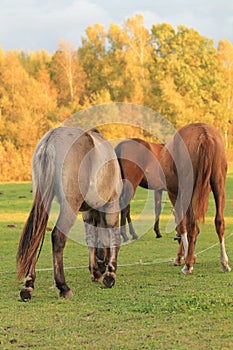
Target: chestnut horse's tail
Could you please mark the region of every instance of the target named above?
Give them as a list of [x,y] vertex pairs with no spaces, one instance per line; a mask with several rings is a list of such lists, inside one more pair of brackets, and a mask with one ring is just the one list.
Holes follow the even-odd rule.
[[198,150],[198,165],[197,176],[196,180],[193,194],[192,205],[194,216],[196,220],[200,219],[204,221],[204,217],[208,207],[208,203],[209,195],[211,190],[210,179],[212,171],[212,167],[214,155],[214,142],[211,136],[210,137],[207,133],[203,133],[200,138],[200,144]]
[[[55,150],[52,145],[42,144],[38,149],[34,156],[34,165],[33,169],[34,173],[34,185],[36,189],[33,204],[28,218],[22,232],[17,254],[18,276],[19,280],[24,275],[28,273],[31,266],[38,260],[42,247],[47,224],[52,201],[54,194],[55,154]],[[41,247],[36,258],[36,254],[41,241]]]

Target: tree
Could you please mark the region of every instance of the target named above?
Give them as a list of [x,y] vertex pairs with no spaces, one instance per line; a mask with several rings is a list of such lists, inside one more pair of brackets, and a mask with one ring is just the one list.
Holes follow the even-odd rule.
[[107,84],[107,79],[104,73],[105,62],[106,54],[106,35],[104,27],[99,24],[95,24],[94,26],[88,26],[86,30],[86,36],[82,38],[82,44],[78,51],[78,56],[81,64],[86,76],[85,87],[85,92],[86,96],[91,103],[92,96],[99,93],[106,88]]
[[114,24],[111,25],[108,34],[111,45],[110,50],[110,56],[115,58],[113,62],[120,62],[119,66],[124,68],[121,72],[119,78],[123,78],[122,81],[127,92],[126,96],[126,100],[142,105],[150,87],[148,83],[149,81],[149,69],[152,63],[152,56],[153,48],[149,31],[144,26],[144,17],[138,14],[126,20],[122,29],[118,26]]
[[[217,53],[212,41],[202,36],[194,30],[183,26],[178,26],[177,33],[170,25],[165,24],[161,25],[154,25],[152,28],[152,33],[154,45],[154,59],[155,65],[152,72],[156,72],[155,77],[156,85],[153,90],[158,91],[161,102],[160,111],[179,127],[183,125],[197,120],[217,124],[221,119],[220,115],[221,107],[221,97],[223,93],[222,76],[217,57]],[[155,102],[159,107],[159,101],[155,97]]]
[[31,159],[36,144],[42,135],[53,125],[51,122],[51,116],[54,116],[56,108],[56,96],[44,90],[44,82],[38,81],[27,73],[21,64],[17,51],[8,51],[5,57],[1,73],[1,77],[2,83],[0,100],[1,110],[1,121],[2,127],[0,130],[0,136],[2,155],[5,165],[4,170],[6,174],[1,174],[2,178],[13,179],[22,180],[26,180],[30,179],[31,169]]
[[223,98],[224,106],[225,104],[224,123],[224,129],[225,141],[226,147],[228,147],[229,127],[233,122],[233,45],[227,40],[222,40],[219,42],[218,49],[218,56],[221,67],[222,67],[225,84],[226,84],[225,95]]
[[79,62],[79,58],[77,52],[73,46],[65,41],[61,41],[59,45],[59,49],[55,53],[52,59],[52,63],[50,68],[52,80],[56,87],[58,95],[58,105],[79,104],[82,99],[84,90],[85,78],[85,74]]

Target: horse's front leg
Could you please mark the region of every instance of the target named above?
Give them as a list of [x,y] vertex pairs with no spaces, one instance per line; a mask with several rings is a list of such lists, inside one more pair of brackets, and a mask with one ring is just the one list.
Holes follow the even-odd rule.
[[182,270],[183,275],[184,274],[188,274],[192,273],[194,260],[192,262],[192,257],[194,258],[194,240],[193,243],[191,238],[190,242],[188,238],[187,227],[187,219],[185,215],[181,220],[181,216],[179,216],[180,212],[179,214],[177,210],[175,212],[176,222],[178,222],[177,229],[176,227],[177,232],[177,236],[181,238],[178,253],[174,263],[177,261],[179,262],[181,260],[182,254],[182,249],[184,250],[184,254],[185,264]]
[[182,263],[182,259],[184,255],[184,248],[182,240],[181,239],[178,241],[179,247],[176,258],[175,258],[174,262],[174,266],[180,266]]
[[[105,224],[107,226],[103,229],[101,229],[102,237],[103,241],[105,241],[104,245],[107,249],[108,253],[109,253],[107,257],[108,261],[106,261],[108,266],[108,270],[104,277],[103,282],[106,287],[111,288],[115,284],[117,267],[117,260],[118,254],[120,247],[121,242],[120,238],[120,234],[118,224],[118,213],[115,208],[115,212],[110,210],[108,211],[110,212],[100,216],[101,218],[102,228]],[[108,237],[107,242],[103,238],[103,234],[105,238]]]
[[137,240],[138,238],[138,236],[135,231],[132,223],[130,212],[130,204],[129,204],[126,209],[127,209],[126,214],[127,219],[129,227],[129,230],[133,240]]
[[102,282],[103,279],[102,274],[106,271],[105,260],[105,252],[98,248],[98,236],[97,238],[98,232],[97,225],[99,220],[99,216],[98,212],[94,210],[89,210],[91,211],[83,212],[82,215],[84,223],[86,238],[86,243],[88,247],[89,255],[89,270],[91,274],[91,280],[94,282]]
[[116,279],[117,263],[117,259],[120,248],[120,237],[118,228],[112,228],[111,231],[111,236],[112,234],[111,241],[111,247],[107,249],[109,253],[108,260],[108,264],[107,262],[108,267],[108,271],[107,272],[104,276],[103,282],[106,287],[110,288],[114,286]]
[[138,237],[134,231],[131,220],[130,215],[130,202],[136,190],[136,186],[134,189],[131,183],[127,179],[123,179],[123,188],[119,201],[120,208],[118,208],[118,212],[120,210],[121,215],[120,220],[120,233],[122,237],[124,242],[127,242],[129,239],[126,233],[126,220],[128,219],[129,226],[130,232],[132,236],[133,239],[137,239]]
[[120,247],[118,246],[116,246],[109,249],[109,258],[108,267],[108,271],[104,276],[103,282],[106,287],[110,288],[114,286],[116,280],[117,262],[117,258],[119,251]]
[[183,273],[186,274],[192,273],[193,269],[193,267],[196,258],[194,254],[196,240],[197,236],[199,233],[199,228],[197,222],[198,221],[193,218],[192,219],[192,214],[188,212],[187,227],[189,233],[185,235],[182,235],[181,237],[184,248],[185,265],[182,270]]
[[107,255],[104,248],[89,247],[89,270],[91,274],[91,278],[93,282],[102,282],[103,280],[103,274],[105,273],[106,269],[106,255]]
[[121,210],[120,225],[120,233],[122,237],[124,242],[127,242],[129,239],[126,233],[126,225],[127,211],[128,211],[127,207],[126,207]]
[[26,302],[30,300],[33,294],[34,290],[34,284],[36,277],[35,267],[36,259],[34,259],[34,260],[27,274],[26,273],[25,283],[20,292],[20,296],[22,300],[22,301]]
[[195,246],[195,239],[194,235],[189,235],[189,240],[186,233],[181,236],[183,245],[184,245],[184,252],[185,264],[182,270],[182,273],[185,274],[189,274],[193,272],[193,266],[195,262],[194,250]]
[[161,238],[162,236],[160,232],[159,225],[159,219],[161,212],[162,195],[162,191],[154,191],[154,195],[155,209],[155,219],[154,230],[156,234],[156,238]]

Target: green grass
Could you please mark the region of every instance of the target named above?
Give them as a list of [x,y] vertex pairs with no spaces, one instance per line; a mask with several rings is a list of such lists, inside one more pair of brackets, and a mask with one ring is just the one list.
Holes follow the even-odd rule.
[[[1,282],[0,305],[0,349],[32,348],[37,349],[177,349],[232,349],[233,343],[233,286],[232,273],[222,274],[219,259],[219,246],[213,223],[214,211],[214,203],[211,195],[205,224],[201,226],[201,232],[196,246],[197,259],[193,274],[185,276],[180,273],[181,268],[173,266],[172,260],[176,255],[178,244],[173,240],[174,232],[164,233],[171,207],[165,196],[164,209],[161,218],[162,239],[156,240],[152,229],[147,230],[149,223],[153,221],[153,208],[140,215],[147,194],[145,190],[139,189],[133,203],[132,212],[141,235],[139,240],[121,247],[118,261],[119,265],[116,284],[113,289],[104,289],[101,284],[92,283],[87,267],[88,261],[87,248],[82,244],[69,239],[66,246],[64,262],[66,269],[66,279],[74,294],[72,299],[59,299],[58,290],[52,288],[53,282],[50,233],[47,232],[41,256],[37,265],[38,270],[34,296],[29,303],[20,302],[19,293],[22,283],[16,280],[15,256],[22,227],[26,219],[32,203],[31,183],[11,184],[0,184],[0,249],[0,274]],[[233,267],[233,192],[233,175],[229,173],[227,181],[227,203],[225,212],[226,226],[226,246],[230,262]]]

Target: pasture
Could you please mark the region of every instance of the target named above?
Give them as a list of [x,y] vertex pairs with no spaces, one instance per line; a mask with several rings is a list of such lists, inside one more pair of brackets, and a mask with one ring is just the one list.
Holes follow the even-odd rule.
[[[72,240],[67,241],[64,260],[66,279],[74,293],[74,297],[69,299],[59,298],[57,289],[52,288],[53,280],[50,232],[46,233],[44,245],[37,267],[38,271],[33,298],[29,303],[20,302],[19,292],[23,282],[16,281],[16,273],[15,258],[20,234],[32,203],[31,183],[0,184],[0,275],[1,281],[0,304],[0,348],[5,349],[29,348],[40,349],[187,349],[233,349],[233,272],[222,274],[219,259],[220,252],[217,235],[214,229],[213,221],[215,210],[212,195],[209,201],[209,207],[204,226],[200,225],[201,230],[196,247],[197,260],[192,275],[181,275],[181,267],[174,267],[173,262],[178,246],[174,240],[175,232],[164,233],[171,207],[165,196],[165,203],[160,222],[163,239],[156,239],[152,228],[147,231],[139,240],[122,246],[119,254],[116,286],[111,289],[105,289],[102,285],[91,282],[88,266],[88,252],[85,246]],[[227,179],[227,202],[225,211],[226,229],[225,233],[226,245],[230,265],[233,269],[233,174],[229,173]],[[147,191],[139,188],[132,203],[132,218],[141,211]],[[147,215],[142,218],[142,230],[146,225]]]

